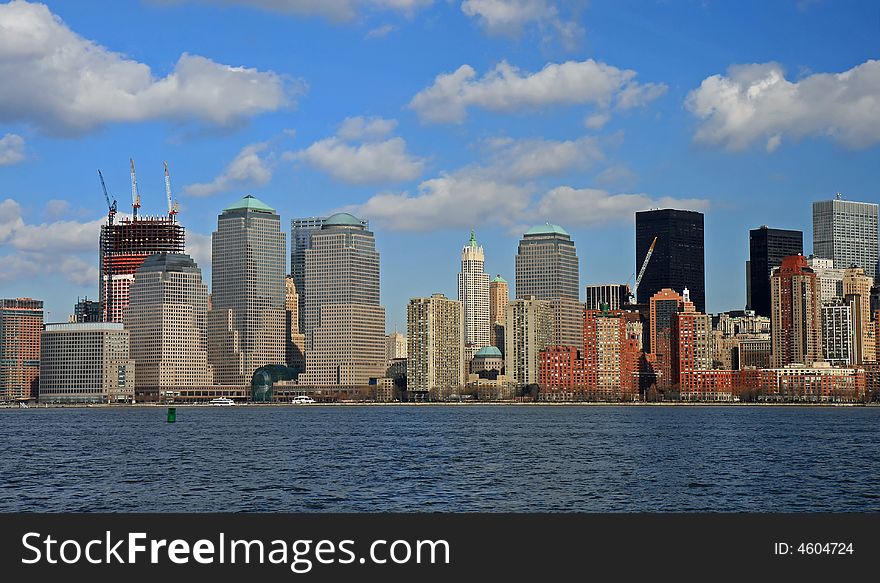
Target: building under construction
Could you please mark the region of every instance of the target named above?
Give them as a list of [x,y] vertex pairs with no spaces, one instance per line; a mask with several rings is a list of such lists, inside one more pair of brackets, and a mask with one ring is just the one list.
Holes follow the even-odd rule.
[[129,302],[129,291],[136,271],[148,256],[160,252],[183,253],[185,244],[184,229],[176,220],[178,209],[171,201],[170,179],[166,163],[165,170],[165,187],[169,214],[157,216],[138,216],[140,201],[133,160],[131,166],[132,194],[132,217],[115,221],[116,201],[112,201],[101,176],[101,182],[109,209],[107,224],[102,226],[100,236],[99,297],[104,321],[111,322],[122,322],[124,311]]

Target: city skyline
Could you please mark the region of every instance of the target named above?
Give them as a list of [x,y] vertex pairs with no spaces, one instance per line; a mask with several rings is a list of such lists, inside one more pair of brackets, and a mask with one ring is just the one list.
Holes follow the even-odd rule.
[[[706,311],[719,312],[745,306],[744,262],[748,257],[748,231],[763,225],[804,231],[805,254],[812,252],[811,201],[830,200],[838,190],[847,200],[876,201],[877,112],[857,108],[860,87],[875,87],[877,75],[870,36],[877,9],[872,3],[808,3],[624,7],[594,3],[578,12],[563,2],[544,20],[524,17],[503,27],[472,3],[422,3],[408,15],[378,8],[341,21],[230,4],[179,1],[171,3],[134,2],[94,20],[87,9],[62,2],[0,4],[0,26],[17,26],[16,46],[3,47],[9,74],[22,80],[0,103],[0,296],[42,298],[50,321],[66,321],[75,297],[97,298],[96,236],[106,213],[95,168],[101,167],[122,214],[128,211],[128,156],[137,161],[143,215],[165,214],[161,161],[168,160],[189,251],[211,282],[209,243],[218,209],[250,192],[278,210],[283,226],[296,217],[327,216],[344,208],[371,222],[383,260],[381,279],[388,330],[404,330],[407,299],[439,292],[456,298],[457,247],[473,227],[486,253],[486,272],[513,281],[513,249],[525,228],[548,221],[566,228],[579,248],[580,284],[624,283],[633,269],[632,212],[656,207],[695,208],[705,214]],[[89,102],[79,111],[37,97],[21,67],[34,66],[44,78],[69,78],[50,66],[94,70],[87,48],[119,65],[118,79],[98,72],[110,94],[135,95],[138,112]],[[609,93],[573,101],[544,102],[510,87],[546,84],[549,70],[608,81]],[[194,81],[200,75],[235,97],[244,97],[238,74],[267,89],[248,109],[235,108],[241,99],[192,107],[189,93],[169,89],[170,81]],[[766,79],[768,88],[745,126],[726,126],[743,102],[719,102],[720,87],[744,90]],[[796,87],[812,120],[767,119],[766,103]],[[832,90],[854,121],[845,120],[816,95]],[[73,100],[89,90],[73,82],[54,91]],[[52,65],[48,55],[66,48],[74,61]],[[41,23],[56,28],[51,42],[33,33]],[[751,34],[752,43],[739,42],[743,33],[766,29],[775,34]],[[440,91],[439,76],[453,84],[450,94]],[[228,30],[215,39],[201,30]],[[257,43],[246,30],[264,31]],[[674,39],[662,30],[686,31]]]

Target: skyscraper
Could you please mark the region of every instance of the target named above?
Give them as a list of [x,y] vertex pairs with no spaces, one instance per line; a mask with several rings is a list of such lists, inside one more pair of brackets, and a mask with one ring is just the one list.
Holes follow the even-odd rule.
[[862,267],[867,276],[875,280],[878,274],[878,204],[841,200],[839,193],[834,200],[813,202],[813,254],[817,257],[832,259],[837,268]]
[[218,226],[212,237],[212,283],[211,310],[208,315],[209,359],[214,368],[216,384],[247,385],[257,368],[269,364],[282,364],[285,360],[285,234],[281,231],[279,215],[272,208],[251,195],[247,195],[223,210],[218,219]]
[[148,257],[137,271],[130,289],[130,302],[124,313],[125,328],[131,333],[131,357],[136,367],[135,396],[138,401],[161,399],[168,392],[174,392],[181,388],[207,387],[213,384],[213,369],[208,363],[207,346],[207,286],[202,282],[201,271],[195,262],[187,254],[159,253]]
[[40,338],[43,322],[43,301],[29,298],[0,299],[0,401],[29,400],[37,397],[41,345]]
[[458,298],[462,305],[464,317],[465,341],[465,359],[469,362],[479,349],[489,345],[490,341],[489,296],[489,277],[484,270],[484,252],[482,247],[478,245],[474,232],[472,230],[470,239],[467,245],[463,247],[461,254],[461,270],[458,276]]
[[347,213],[337,213],[323,221],[321,229],[310,234],[310,247],[305,250],[305,303],[304,332],[306,344],[306,371],[300,378],[300,384],[322,385],[341,384],[367,384],[371,378],[384,376],[385,368],[385,313],[380,304],[379,271],[379,254],[376,250],[374,234],[366,229],[363,221]]
[[820,292],[817,277],[807,263],[806,258],[800,255],[785,257],[780,267],[775,269],[771,278],[771,346],[773,366],[778,368],[795,363],[806,365],[822,360],[823,346]]
[[560,226],[547,223],[527,229],[519,243],[515,266],[515,297],[521,299],[532,296],[536,299],[550,302],[554,312],[554,320],[552,344],[580,347],[583,343],[583,306],[579,301],[579,263],[574,243],[568,233]]
[[872,286],[872,280],[865,273],[861,267],[852,267],[845,270],[843,284],[846,303],[850,305],[852,313],[853,341],[853,363],[858,364],[876,363],[875,341],[875,329],[870,308],[870,294]]
[[819,282],[821,301],[825,303],[843,299],[843,283],[844,269],[836,267],[832,259],[819,258],[812,255],[807,259],[807,264],[815,273]]
[[[290,223],[291,232],[290,237],[291,248],[290,253],[290,273],[297,291],[299,307],[298,313],[299,317],[299,330],[304,331],[305,303],[305,264],[306,250],[311,247],[311,234],[320,231],[327,217],[304,217],[292,219]],[[365,229],[369,231],[369,224],[367,220],[360,220]]]
[[506,307],[510,300],[508,282],[498,274],[489,284],[489,308],[490,330],[490,343],[503,351],[504,338],[503,338]]
[[693,303],[673,290],[664,287],[649,298],[650,313],[649,318],[650,328],[648,338],[649,342],[647,348],[652,356],[655,363],[655,369],[659,374],[659,383],[663,386],[670,386],[676,381],[672,377],[672,361],[673,355],[672,346],[673,322],[678,312],[683,310],[694,311]]
[[305,337],[300,331],[299,304],[299,296],[292,276],[286,276],[285,281],[285,364],[302,372],[305,366]]
[[586,387],[604,400],[634,400],[638,398],[638,385],[636,380],[639,358],[638,340],[627,332],[627,320],[624,312],[620,310],[586,310],[584,321],[584,362]]
[[772,269],[780,265],[784,256],[803,255],[803,235],[802,231],[770,228],[765,225],[757,229],[753,229],[749,231],[750,258],[748,264],[748,276],[747,289],[749,293],[747,297],[746,309],[754,311],[757,315],[769,317],[771,313],[770,300],[770,278]]
[[464,350],[464,312],[462,302],[448,299],[442,294],[434,294],[428,298],[410,298],[407,311],[407,392],[413,395],[425,396],[429,395],[433,398],[444,397],[457,393],[464,384],[466,377],[466,368]]
[[678,290],[688,288],[697,311],[705,313],[704,221],[703,213],[694,211],[667,209],[636,212],[636,241],[635,272],[639,272],[648,250],[655,237],[657,241],[654,251],[638,287],[637,302],[646,304],[651,297],[663,288]]
[[513,379],[517,386],[522,387],[526,385],[539,383],[540,352],[553,343],[553,305],[548,301],[536,299],[533,295],[511,301],[508,305],[505,317],[505,374]]

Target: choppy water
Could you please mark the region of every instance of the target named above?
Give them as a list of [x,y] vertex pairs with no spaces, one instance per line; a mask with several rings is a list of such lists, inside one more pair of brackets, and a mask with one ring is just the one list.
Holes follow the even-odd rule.
[[166,424],[164,408],[0,410],[0,511],[555,511],[880,511],[880,408],[726,407],[564,407],[514,406],[346,407],[237,407],[221,408],[178,408],[177,424]]

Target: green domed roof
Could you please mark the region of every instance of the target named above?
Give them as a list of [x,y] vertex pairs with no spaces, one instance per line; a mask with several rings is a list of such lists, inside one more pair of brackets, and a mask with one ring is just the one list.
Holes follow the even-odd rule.
[[322,227],[341,226],[350,226],[363,227],[362,221],[349,213],[341,212],[332,215],[325,220]]
[[498,274],[491,282],[494,283],[507,283],[507,281]]
[[558,234],[567,236],[571,236],[561,227],[548,222],[544,224],[531,227],[523,235],[539,235]]
[[247,195],[235,203],[223,209],[224,211],[241,210],[250,210],[272,212],[276,211],[258,199],[251,195]]
[[500,349],[494,346],[486,346],[475,353],[474,358],[482,357],[483,358],[501,358],[502,356]]

